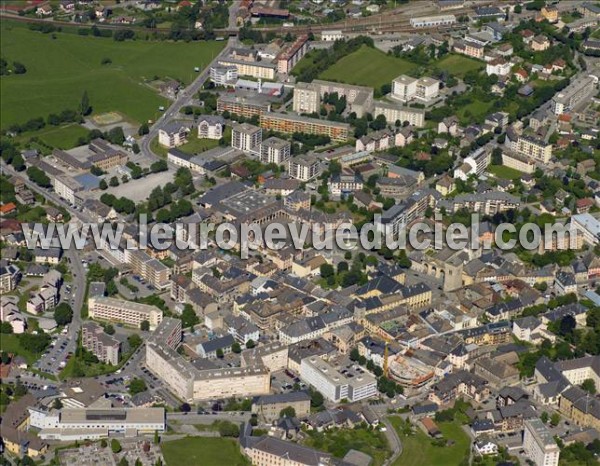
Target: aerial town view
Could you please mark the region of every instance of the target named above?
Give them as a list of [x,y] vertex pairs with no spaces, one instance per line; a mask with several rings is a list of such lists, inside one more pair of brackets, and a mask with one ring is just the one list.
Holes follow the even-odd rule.
[[47,466],[598,466],[600,462],[600,0],[0,0],[0,466],[42,465]]

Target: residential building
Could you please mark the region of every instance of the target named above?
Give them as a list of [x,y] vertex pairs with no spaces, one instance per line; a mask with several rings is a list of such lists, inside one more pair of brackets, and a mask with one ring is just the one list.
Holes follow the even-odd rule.
[[512,64],[504,59],[500,57],[489,61],[486,65],[486,74],[490,75],[505,76],[509,75],[511,70]]
[[255,115],[261,115],[264,113],[271,111],[271,103],[261,95],[232,93],[222,93],[217,99],[217,111],[220,113],[227,111],[231,114],[239,115],[246,118],[250,118]]
[[428,102],[434,99],[439,95],[440,81],[428,77],[414,78],[406,75],[402,75],[392,80],[392,97],[404,103],[413,100],[413,99]]
[[252,413],[254,413],[265,422],[269,423],[278,420],[280,416],[280,412],[284,409],[288,407],[294,408],[297,418],[301,419],[311,414],[310,405],[310,397],[305,391],[297,391],[295,392],[261,396],[254,399],[252,405]]
[[600,221],[588,213],[584,213],[571,216],[571,222],[574,228],[582,234],[585,242],[591,245],[595,245],[600,243]]
[[104,332],[104,328],[97,324],[92,322],[85,322],[82,326],[82,346],[96,356],[101,362],[117,366],[119,362],[120,348],[120,342]]
[[218,116],[206,115],[202,115],[198,117],[197,124],[197,133],[198,138],[205,139],[215,139],[217,140],[223,138],[223,133],[225,126],[225,121],[222,117]]
[[275,80],[277,69],[277,65],[274,64],[267,61],[247,61],[234,58],[230,56],[219,60],[219,65],[229,67],[235,67],[237,71],[238,76],[249,76],[258,79],[262,79]]
[[478,59],[483,59],[484,55],[484,46],[478,43],[471,41],[455,40],[453,47],[453,51],[465,55]]
[[547,164],[550,160],[552,156],[552,145],[539,138],[531,136],[522,135],[518,137],[516,150],[517,154],[521,155],[542,163]]
[[226,86],[224,85],[230,84],[238,79],[238,71],[236,66],[232,65],[225,66],[221,65],[217,65],[210,68],[210,77],[211,81],[217,85]]
[[308,155],[302,155],[295,157],[289,159],[288,168],[288,173],[290,177],[303,181],[308,181],[314,178],[318,175],[320,170],[319,168],[320,164],[316,156]]
[[502,164],[508,167],[519,171],[524,173],[531,174],[536,170],[536,166],[534,161],[526,157],[519,155],[515,153],[507,152],[502,152]]
[[292,134],[297,132],[309,134],[317,134],[327,136],[333,141],[340,142],[344,142],[348,139],[350,130],[350,124],[335,122],[286,114],[268,112],[261,115],[260,124],[263,129],[272,130],[286,134]]
[[257,466],[316,466],[333,464],[333,458],[331,454],[322,452],[309,447],[303,446],[296,443],[290,442],[266,435],[256,438],[249,437],[242,440],[241,444],[245,455],[249,458],[252,465]]
[[545,5],[541,10],[540,12],[542,17],[551,23],[555,23],[558,22],[559,18],[559,13],[558,8],[554,5]]
[[76,194],[84,190],[84,186],[79,183],[72,177],[65,174],[56,176],[54,180],[54,191],[62,198],[74,206],[76,203]]
[[267,164],[274,163],[280,165],[285,163],[291,158],[291,142],[275,137],[270,137],[262,142],[260,158],[262,163]]
[[373,115],[375,118],[380,115],[384,115],[388,123],[393,124],[397,121],[403,123],[407,121],[412,126],[420,128],[424,126],[425,122],[425,110],[400,106],[396,104],[378,101],[374,103]]
[[318,88],[319,87],[312,83],[299,82],[295,84],[293,99],[293,112],[300,113],[310,114],[319,112],[320,102],[320,93]]
[[248,154],[257,156],[261,154],[262,132],[262,128],[246,123],[240,124],[234,123],[232,126],[232,137],[231,146]]
[[95,319],[112,322],[122,323],[139,329],[142,322],[147,321],[149,322],[150,329],[154,329],[159,325],[163,318],[163,311],[154,306],[133,302],[107,297],[91,297],[88,299],[89,315],[90,319]]
[[170,148],[179,146],[186,143],[189,131],[189,127],[182,123],[174,121],[169,123],[163,127],[159,129],[159,144],[165,147]]
[[560,450],[553,436],[548,429],[540,419],[529,419],[524,422],[523,448],[527,457],[537,466],[558,466],[560,453]]
[[309,47],[308,40],[308,35],[304,34],[297,37],[295,41],[285,46],[281,51],[276,58],[278,72],[286,74],[289,73],[298,62],[307,52]]
[[370,87],[339,83],[330,81],[314,80],[311,84],[318,88],[321,99],[327,94],[337,93],[338,97],[345,97],[347,105],[345,110],[349,113],[354,112],[360,118],[370,111],[373,103],[374,90]]
[[586,78],[575,79],[569,86],[556,94],[552,100],[553,110],[556,115],[560,115],[572,111],[579,104],[586,101],[596,92],[598,80],[591,76]]

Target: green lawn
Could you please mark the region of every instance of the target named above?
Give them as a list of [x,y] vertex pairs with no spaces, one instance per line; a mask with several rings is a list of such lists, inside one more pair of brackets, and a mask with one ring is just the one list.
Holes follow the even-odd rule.
[[332,66],[319,75],[319,79],[329,80],[378,88],[385,84],[390,84],[392,80],[402,74],[406,74],[418,66],[406,60],[387,55],[381,51],[363,45],[359,50],[342,58]]
[[480,119],[488,114],[491,110],[493,106],[493,102],[474,101],[460,108],[457,113],[462,123],[466,125],[474,123]]
[[[188,84],[196,75],[192,68],[206,66],[223,47],[225,42],[195,42],[145,41],[141,40],[120,42],[107,38],[86,37],[67,33],[44,34],[32,31],[21,25],[4,21],[0,26],[2,41],[1,56],[10,62],[16,60],[24,64],[27,69],[25,74],[0,77],[0,89],[3,101],[0,112],[1,123],[3,128],[15,123],[22,123],[34,117],[46,117],[51,113],[57,113],[65,109],[76,109],[84,90],[88,91],[90,102],[94,113],[117,111],[138,122],[156,118],[158,106],[168,103],[145,83],[155,78],[176,78]],[[110,58],[111,64],[101,65],[103,58]]]
[[244,466],[249,464],[249,461],[240,453],[238,444],[234,440],[223,438],[193,437],[188,437],[183,439],[171,441],[166,441],[161,444],[161,449],[166,462],[167,466],[177,466],[181,465],[192,466]]
[[487,168],[489,172],[499,178],[510,180],[516,180],[522,177],[523,173],[513,168],[501,165],[491,165]]
[[377,430],[370,430],[360,427],[353,429],[336,429],[323,432],[309,431],[305,444],[316,449],[330,453],[338,458],[343,458],[349,450],[354,449],[370,455],[373,459],[372,466],[381,466],[390,455],[389,447],[384,434]]
[[57,127],[52,126],[48,126],[35,134],[44,143],[55,148],[67,150],[77,146],[79,138],[87,136],[89,130],[77,124],[71,124]]
[[450,54],[439,61],[435,63],[435,67],[448,72],[455,76],[462,77],[468,72],[474,70],[481,70],[486,66],[483,62],[461,55]]
[[403,451],[401,456],[394,462],[394,466],[419,466],[423,465],[434,466],[457,466],[468,456],[470,447],[470,440],[467,434],[463,430],[461,425],[455,422],[449,423],[437,423],[446,441],[453,441],[452,445],[447,445],[442,447],[433,445],[431,438],[427,435],[417,426],[413,426],[414,433],[408,437],[402,434],[402,428],[404,421],[399,417],[390,417],[390,420],[398,432],[403,446]]
[[24,357],[29,365],[33,364],[39,357],[39,355],[23,349],[18,338],[18,335],[12,334],[2,334],[0,337],[0,351],[5,352],[12,353]]

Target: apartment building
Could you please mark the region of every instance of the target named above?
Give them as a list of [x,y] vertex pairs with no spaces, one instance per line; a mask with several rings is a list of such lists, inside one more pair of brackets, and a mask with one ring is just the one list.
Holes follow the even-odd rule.
[[439,95],[440,81],[428,77],[414,78],[406,75],[402,75],[392,80],[392,97],[402,102],[408,102],[412,100],[419,100],[424,102],[428,102],[434,99]]
[[263,437],[252,438],[252,441],[246,441],[246,439],[242,439],[241,444],[244,454],[250,459],[252,466],[319,466],[332,465],[336,463],[331,454],[322,452],[306,446],[272,437],[268,435],[261,436]]
[[220,113],[227,111],[232,114],[234,114],[249,118],[255,115],[261,115],[264,113],[271,111],[271,103],[259,95],[240,95],[233,93],[222,93],[217,100],[217,111]]
[[260,124],[263,129],[271,130],[286,134],[292,134],[297,132],[309,134],[316,134],[329,136],[332,141],[341,142],[347,141],[350,133],[350,125],[346,123],[342,123],[303,117],[294,115],[289,115],[269,112],[261,114]]
[[423,127],[425,123],[425,110],[400,106],[400,105],[378,101],[374,105],[373,117],[375,118],[380,115],[384,115],[388,123],[393,124],[397,121],[404,122],[408,121],[411,126],[418,127]]
[[218,63],[223,67],[235,67],[237,71],[238,76],[248,76],[260,79],[274,80],[277,72],[277,65],[264,61],[247,61],[229,57],[221,59]]
[[307,155],[303,155],[289,159],[288,168],[288,173],[290,177],[303,181],[308,181],[316,177],[319,173],[319,161],[315,156]]
[[287,162],[291,156],[291,142],[275,137],[271,137],[262,142],[261,149],[261,162],[265,164],[274,163],[279,165]]
[[536,170],[535,162],[528,158],[514,153],[503,152],[502,157],[502,163],[503,165],[514,169],[524,173],[531,174]]
[[205,139],[213,139],[217,140],[223,138],[223,133],[225,126],[225,121],[222,117],[218,116],[208,115],[203,115],[198,118],[197,134],[198,138]]
[[308,35],[304,34],[297,37],[297,38],[293,43],[286,45],[278,55],[275,60],[277,64],[277,69],[279,73],[289,73],[302,57],[307,53],[309,48],[308,39]]
[[597,84],[598,80],[592,77],[588,77],[583,79],[576,79],[566,88],[556,94],[552,100],[552,107],[555,114],[558,115],[572,111],[579,103],[585,101],[592,96],[593,96],[597,88]]
[[560,450],[554,438],[548,429],[540,419],[529,419],[524,421],[523,449],[525,450],[525,455],[537,466],[558,466],[560,453]]
[[476,42],[471,41],[455,40],[453,47],[454,52],[478,59],[483,59],[485,50],[484,51],[484,46]]
[[190,130],[187,126],[179,122],[174,121],[169,123],[159,130],[158,138],[159,144],[165,147],[170,148],[179,146],[186,143],[187,141],[188,134]]
[[62,198],[71,204],[76,204],[76,194],[83,191],[84,187],[72,177],[65,174],[56,176],[54,180],[54,191]]
[[312,83],[298,82],[294,88],[293,103],[293,112],[300,113],[310,114],[319,112],[320,104],[320,93],[318,87]]
[[107,297],[90,297],[88,300],[89,314],[89,318],[112,322],[122,323],[131,327],[140,328],[141,322],[148,321],[150,325],[150,329],[154,329],[159,325],[163,318],[163,311],[154,306],[138,303]]
[[447,212],[455,212],[461,209],[465,209],[487,215],[493,215],[499,212],[504,212],[508,210],[517,209],[520,205],[520,199],[510,194],[498,191],[492,191],[484,194],[462,194],[457,196],[452,199],[444,199],[439,201],[436,207],[437,209],[446,208]]
[[351,402],[355,402],[364,399],[377,395],[377,381],[369,372],[365,371],[351,378],[347,377],[327,362],[317,357],[310,357],[302,359],[300,366],[300,374],[301,378],[323,394],[325,398],[333,402],[339,403],[344,398]]
[[16,288],[19,281],[20,273],[19,269],[13,265],[9,265],[5,266],[0,266],[0,292],[5,293],[9,292]]
[[467,156],[459,167],[454,170],[454,177],[466,181],[470,175],[478,176],[484,173],[491,162],[491,151],[485,147],[481,147]]
[[571,217],[571,222],[576,230],[581,233],[585,242],[591,245],[595,245],[600,243],[600,221],[587,212],[582,214],[577,214]]
[[374,92],[371,87],[361,86],[327,81],[319,80],[315,80],[311,83],[318,88],[321,100],[327,94],[337,93],[338,97],[345,97],[347,105],[346,112],[354,112],[359,118],[371,110]]
[[217,85],[225,86],[234,82],[238,79],[238,74],[237,67],[233,65],[218,65],[210,68],[210,77],[211,81]]
[[104,329],[98,324],[91,322],[85,322],[82,326],[82,346],[93,354],[102,362],[116,366],[119,362],[120,348],[120,342],[104,332]]
[[535,161],[547,164],[550,160],[552,156],[552,144],[550,144],[541,139],[531,136],[522,135],[518,137],[516,150],[517,154],[522,155]]
[[235,123],[232,126],[232,137],[231,146],[246,153],[259,156],[261,154],[262,132],[262,128],[246,123],[241,124]]

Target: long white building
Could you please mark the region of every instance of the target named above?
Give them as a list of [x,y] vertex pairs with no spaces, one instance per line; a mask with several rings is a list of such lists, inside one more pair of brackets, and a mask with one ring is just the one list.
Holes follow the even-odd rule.
[[552,435],[540,419],[529,419],[524,422],[524,427],[523,448],[527,457],[537,466],[557,466],[559,462],[560,450]]

